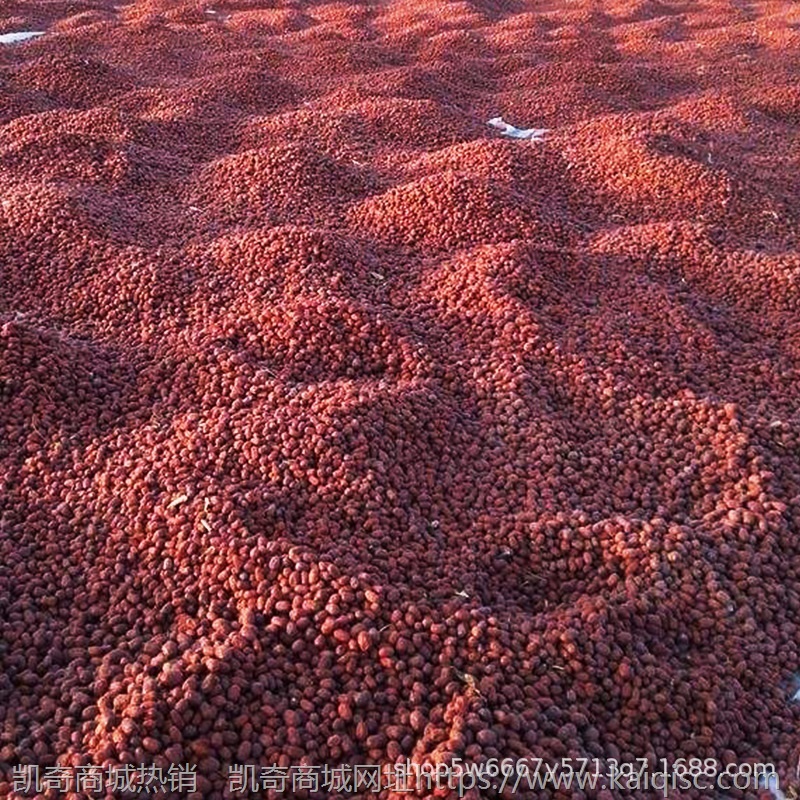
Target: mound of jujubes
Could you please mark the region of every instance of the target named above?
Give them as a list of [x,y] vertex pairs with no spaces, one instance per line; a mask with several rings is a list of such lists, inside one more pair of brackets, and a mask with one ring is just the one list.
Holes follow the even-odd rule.
[[[0,796],[15,796],[12,774],[19,765],[194,765],[198,798],[227,798],[230,765],[485,764],[494,759],[592,759],[603,771],[613,761],[700,759],[775,764],[788,798],[800,755],[795,677],[800,668],[800,190],[798,167],[800,24],[792,4],[662,4],[645,0],[562,4],[389,0],[381,3],[149,0],[80,4],[7,1],[0,10],[0,31],[44,30],[46,35],[0,49]],[[498,115],[519,128],[547,128],[542,141],[508,138],[486,122]],[[519,789],[518,797],[590,797],[590,792]],[[756,797],[755,786],[725,797]]]

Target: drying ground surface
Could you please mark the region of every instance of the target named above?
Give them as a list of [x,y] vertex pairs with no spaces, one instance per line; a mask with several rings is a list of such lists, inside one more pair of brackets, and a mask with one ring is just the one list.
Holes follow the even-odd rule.
[[[199,767],[198,797],[222,798],[229,763],[328,764],[565,756],[772,761],[788,782],[798,762],[798,705],[790,703],[800,646],[800,322],[798,315],[800,192],[800,8],[791,2],[617,0],[308,2],[139,0],[130,3],[5,0],[0,11],[0,32],[43,30],[43,37],[0,49],[0,770],[7,780],[15,764],[193,763]],[[485,123],[498,114],[517,126],[551,129],[542,143],[507,139]]]

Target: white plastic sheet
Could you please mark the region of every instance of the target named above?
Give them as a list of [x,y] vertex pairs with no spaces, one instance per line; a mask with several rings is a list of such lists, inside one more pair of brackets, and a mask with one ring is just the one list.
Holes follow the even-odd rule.
[[19,32],[15,32],[0,34],[0,44],[12,44],[28,40],[29,39],[44,35],[45,31],[21,31]]
[[762,777],[760,781],[761,787],[767,789],[772,795],[775,800],[787,800],[785,794],[779,787],[779,783],[777,775],[770,775],[766,777]]
[[520,139],[524,139],[539,142],[550,129],[520,129],[508,123],[501,117],[496,117],[488,121],[489,125],[499,130],[502,134],[512,138]]

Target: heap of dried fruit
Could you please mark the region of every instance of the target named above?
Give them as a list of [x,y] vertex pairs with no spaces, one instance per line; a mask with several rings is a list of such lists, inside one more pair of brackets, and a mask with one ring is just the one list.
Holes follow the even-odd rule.
[[[788,702],[800,660],[800,327],[798,309],[797,93],[788,76],[800,63],[794,11],[755,4],[751,17],[717,0],[676,13],[637,2],[547,10],[535,3],[316,3],[140,1],[77,13],[60,2],[35,5],[10,0],[0,13],[2,29],[47,29],[47,35],[0,51],[0,795],[11,794],[10,772],[16,764],[197,764],[199,798],[223,798],[231,763],[266,765],[471,761],[495,758],[701,759],[771,761],[788,778],[798,762],[798,705]],[[508,141],[484,122],[500,114],[522,126],[552,129],[543,142]]]

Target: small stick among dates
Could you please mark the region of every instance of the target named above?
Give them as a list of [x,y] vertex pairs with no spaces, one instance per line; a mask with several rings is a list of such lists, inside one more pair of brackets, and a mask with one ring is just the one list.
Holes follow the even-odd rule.
[[[19,778],[26,769],[191,769],[193,781],[162,787],[160,797],[218,800],[236,797],[656,798],[664,791],[505,784],[354,788],[230,789],[231,769],[518,763],[665,764],[771,764],[773,782],[675,789],[674,798],[793,798],[800,792],[800,128],[800,5],[781,1],[586,0],[91,0],[4,0],[0,22],[0,797],[29,797]],[[129,797],[49,784],[38,797]]]

